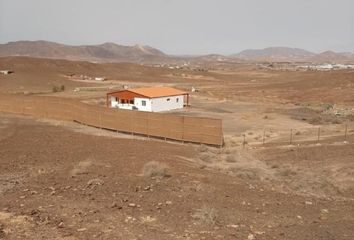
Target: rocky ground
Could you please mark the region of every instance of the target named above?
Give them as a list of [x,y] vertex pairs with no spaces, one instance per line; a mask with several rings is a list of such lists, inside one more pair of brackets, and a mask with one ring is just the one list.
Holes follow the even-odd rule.
[[[132,87],[162,85],[174,86],[185,90],[196,89],[191,98],[192,106],[184,111],[172,113],[222,118],[226,144],[223,149],[204,146],[174,143],[128,136],[66,122],[0,114],[0,239],[219,239],[350,240],[354,239],[354,140],[353,135],[354,75],[352,70],[320,72],[294,72],[257,69],[256,64],[221,64],[204,66],[206,70],[155,68],[133,64],[97,64],[86,62],[12,57],[0,59],[0,68],[14,70],[14,74],[0,77],[0,92],[10,94],[30,94],[79,99],[84,102],[104,106],[107,91],[127,85]],[[69,74],[108,77],[107,81],[98,84],[71,80]],[[344,126],[348,126],[348,136],[344,138]],[[317,141],[319,127],[322,139]],[[289,133],[293,134],[290,145]]]
[[[301,186],[294,187],[293,183],[301,176],[303,168],[314,169],[319,167],[314,164],[304,165],[292,156],[286,160],[281,157],[288,151],[293,156],[297,150],[272,148],[272,149],[245,150],[230,147],[223,150],[201,146],[166,143],[152,141],[96,136],[72,131],[62,126],[56,126],[30,119],[2,115],[0,129],[1,136],[0,143],[0,236],[5,239],[77,239],[349,239],[353,239],[354,209],[351,191],[319,192],[320,187],[309,181],[303,181]],[[354,149],[352,145],[333,147],[329,152],[334,151],[349,163],[353,159]],[[329,163],[336,160],[331,156],[325,158]],[[313,172],[313,176],[323,176]],[[348,175],[348,182],[353,175]],[[278,181],[285,178],[289,181]],[[315,190],[309,191],[312,186]]]

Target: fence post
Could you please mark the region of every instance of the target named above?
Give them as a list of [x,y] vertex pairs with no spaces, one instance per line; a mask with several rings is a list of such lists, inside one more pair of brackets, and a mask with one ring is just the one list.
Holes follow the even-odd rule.
[[320,134],[321,128],[319,126],[318,131],[318,136],[317,141],[319,144],[320,138]]
[[99,129],[103,130],[102,129],[102,121],[101,110],[99,110],[99,126],[100,124]]
[[292,132],[293,134],[293,129],[290,129],[290,141],[289,141],[291,146],[293,140],[293,136]]
[[347,140],[347,134],[348,126],[346,123],[345,128],[345,133],[344,138],[346,142]]
[[22,115],[24,115],[25,111],[25,99],[22,99]]
[[150,116],[149,118],[150,114],[147,114],[147,125],[146,123],[147,127],[147,138],[150,139],[149,128],[150,128],[149,125],[150,120],[149,122],[149,120]]
[[183,124],[182,127],[182,144],[184,144],[184,138],[185,124],[185,116],[182,116],[183,119],[182,124]]

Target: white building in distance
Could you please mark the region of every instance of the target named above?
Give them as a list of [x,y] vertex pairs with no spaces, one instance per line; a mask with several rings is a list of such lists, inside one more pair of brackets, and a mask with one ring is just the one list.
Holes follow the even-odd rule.
[[174,88],[168,87],[148,87],[146,88],[125,89],[120,91],[112,92],[107,94],[107,106],[113,108],[118,108],[123,109],[144,111],[151,112],[159,112],[173,110],[177,109],[181,109],[189,105],[189,93]]

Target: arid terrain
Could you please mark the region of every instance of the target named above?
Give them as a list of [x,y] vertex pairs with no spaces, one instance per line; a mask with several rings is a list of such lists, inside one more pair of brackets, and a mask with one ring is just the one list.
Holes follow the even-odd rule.
[[[179,143],[122,134],[69,122],[0,112],[0,239],[249,239],[292,239],[353,240],[354,234],[354,70],[318,71],[285,71],[260,68],[257,63],[207,62],[185,68],[154,67],[128,63],[101,63],[21,57],[1,57],[0,68],[14,70],[13,74],[0,76],[0,94],[47,96],[75,99],[88,104],[105,107],[106,92],[126,86],[133,87],[163,85],[191,91],[191,106],[186,109],[163,114],[212,117],[222,119],[225,145],[221,148],[187,143]],[[107,81],[95,82],[94,77],[106,77]]]

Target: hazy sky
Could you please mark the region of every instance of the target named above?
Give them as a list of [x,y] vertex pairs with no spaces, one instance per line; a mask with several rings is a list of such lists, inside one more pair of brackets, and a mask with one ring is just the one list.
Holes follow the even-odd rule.
[[329,49],[340,51],[354,51],[354,0],[99,0],[0,0],[0,42],[23,40],[46,40],[75,45],[114,42],[125,45],[144,44],[150,45],[171,54],[202,54],[213,53],[232,54],[248,48],[262,48],[272,46],[286,46],[303,48],[317,52]]

